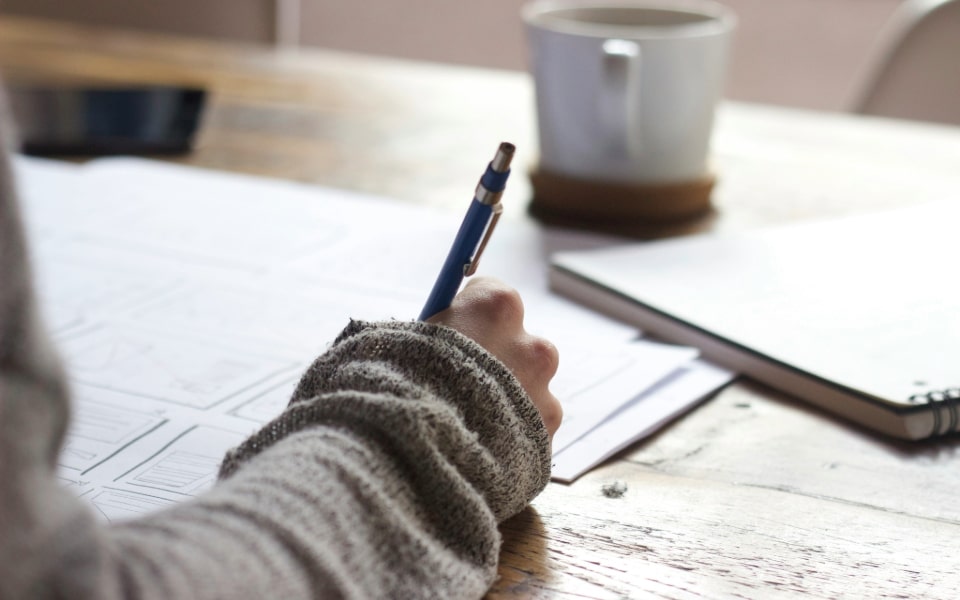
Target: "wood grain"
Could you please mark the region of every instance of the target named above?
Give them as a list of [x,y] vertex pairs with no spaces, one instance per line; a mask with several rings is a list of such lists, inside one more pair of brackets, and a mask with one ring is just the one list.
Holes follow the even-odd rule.
[[[960,488],[957,438],[913,444],[884,440],[755,384],[739,381],[681,420],[570,485],[552,484],[527,510],[504,524],[500,576],[489,597],[498,598],[955,598],[960,587],[960,504],[954,500]],[[479,175],[477,169],[502,139],[519,146],[518,171],[537,163],[532,88],[526,74],[458,68],[320,51],[291,54],[254,46],[232,45],[7,18],[0,20],[0,66],[8,80],[179,83],[207,86],[213,96],[196,152],[176,160],[193,165],[293,179],[390,196],[398,200],[460,210]],[[730,103],[720,109],[714,146],[714,166],[719,178],[712,218],[655,235],[734,230],[888,207],[935,197],[953,197],[960,188],[960,129]],[[506,219],[524,219],[531,188],[525,176],[512,179]],[[605,497],[602,487],[615,481],[627,486],[621,498]]]

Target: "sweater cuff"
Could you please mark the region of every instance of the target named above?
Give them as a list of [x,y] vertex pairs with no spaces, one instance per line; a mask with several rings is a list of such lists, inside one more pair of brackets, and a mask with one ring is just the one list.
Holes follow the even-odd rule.
[[221,468],[221,477],[230,475],[252,456],[294,432],[320,425],[346,430],[373,443],[391,446],[396,454],[407,455],[419,469],[453,469],[484,496],[499,522],[523,509],[548,484],[550,473],[549,437],[538,410],[508,368],[473,340],[450,328],[422,322],[393,321],[373,323],[352,320],[325,354],[318,358],[301,379],[288,410],[228,455]]

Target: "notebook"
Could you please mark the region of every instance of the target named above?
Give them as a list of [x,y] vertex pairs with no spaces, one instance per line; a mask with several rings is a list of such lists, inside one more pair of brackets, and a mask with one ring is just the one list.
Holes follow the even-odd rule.
[[731,234],[714,234],[590,250],[558,253],[551,258],[550,288],[585,305],[640,327],[647,336],[698,347],[703,357],[880,433],[913,440],[954,433],[960,428],[960,202],[934,202],[869,214]]

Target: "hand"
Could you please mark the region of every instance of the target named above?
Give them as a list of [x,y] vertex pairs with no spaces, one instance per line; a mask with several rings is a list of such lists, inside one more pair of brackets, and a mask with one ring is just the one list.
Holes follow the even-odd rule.
[[548,389],[549,382],[556,372],[559,364],[559,355],[555,346],[547,340],[527,333],[523,326],[524,306],[517,291],[494,279],[485,277],[476,277],[471,279],[461,292],[454,298],[451,307],[426,320],[432,323],[448,326],[473,339],[501,361],[517,378],[539,410],[551,439],[561,423],[562,417],[562,408],[558,400]]

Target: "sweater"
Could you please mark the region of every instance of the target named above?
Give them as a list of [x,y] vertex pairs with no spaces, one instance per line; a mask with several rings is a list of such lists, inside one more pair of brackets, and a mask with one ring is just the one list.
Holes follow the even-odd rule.
[[5,151],[0,162],[0,600],[71,598],[117,599],[122,598],[204,599],[213,598],[477,598],[495,581],[500,544],[498,523],[522,510],[548,483],[550,464],[548,435],[537,409],[508,368],[476,343],[452,329],[421,322],[352,322],[303,376],[286,411],[226,456],[216,486],[195,499],[132,521],[109,525],[97,521],[88,507],[55,481],[56,458],[68,424],[70,391],[63,369],[38,317],[9,161]]

